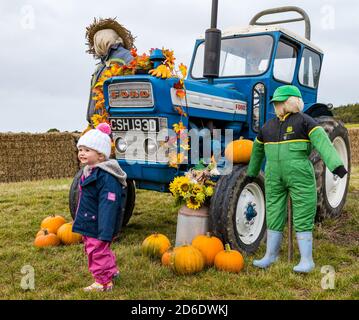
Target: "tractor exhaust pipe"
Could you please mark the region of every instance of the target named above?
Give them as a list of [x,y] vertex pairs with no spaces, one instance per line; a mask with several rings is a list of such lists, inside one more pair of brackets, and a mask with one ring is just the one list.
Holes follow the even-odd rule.
[[212,0],[211,25],[211,27],[205,31],[205,44],[204,61],[204,65],[203,76],[207,78],[209,83],[213,85],[213,79],[218,78],[219,74],[220,59],[221,41],[221,30],[217,29],[218,4],[218,0]]

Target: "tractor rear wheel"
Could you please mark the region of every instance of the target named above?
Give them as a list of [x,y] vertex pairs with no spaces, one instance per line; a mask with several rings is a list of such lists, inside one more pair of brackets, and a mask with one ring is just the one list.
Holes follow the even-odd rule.
[[328,116],[323,116],[315,118],[328,134],[330,139],[341,158],[348,173],[342,179],[332,174],[327,168],[321,159],[317,151],[315,150],[311,153],[310,158],[314,166],[317,184],[317,210],[316,219],[320,221],[326,218],[335,218],[340,216],[346,200],[348,189],[350,176],[351,162],[350,144],[349,140],[348,131],[342,122],[336,120],[332,117]]
[[246,177],[247,166],[241,165],[234,166],[231,174],[221,177],[217,183],[215,193],[211,200],[209,212],[209,228],[214,234],[222,239],[224,243],[229,243],[232,248],[247,253],[254,253],[258,248],[266,230],[265,215],[265,204],[264,177],[260,175],[251,182]]
[[[125,207],[123,214],[122,227],[125,227],[129,221],[132,215],[135,206],[136,190],[135,185],[133,180],[126,180],[127,184],[127,187],[123,189],[123,192],[127,192],[126,196]],[[69,207],[72,218],[75,219],[77,209],[79,193],[79,188],[78,188],[83,169],[81,168],[76,174],[71,185],[69,195]]]

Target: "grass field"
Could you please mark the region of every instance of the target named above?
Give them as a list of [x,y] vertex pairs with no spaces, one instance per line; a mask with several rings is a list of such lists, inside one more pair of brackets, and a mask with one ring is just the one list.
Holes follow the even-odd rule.
[[359,128],[359,123],[346,123],[345,126],[347,128]]
[[[41,221],[46,216],[53,213],[62,214],[70,221],[68,206],[68,192],[71,180],[66,179],[6,184],[0,184],[0,284],[0,299],[359,299],[359,166],[352,170],[350,191],[343,215],[339,219],[326,221],[316,226],[314,258],[316,263],[316,269],[308,275],[295,274],[292,270],[293,264],[299,260],[299,253],[295,245],[294,263],[287,263],[287,247],[285,241],[282,251],[280,261],[268,270],[258,270],[252,266],[252,260],[262,256],[265,250],[264,243],[254,256],[245,256],[245,269],[239,274],[230,274],[216,271],[212,268],[193,276],[177,276],[158,262],[149,260],[141,254],[140,245],[145,237],[154,232],[164,233],[174,242],[175,237],[177,208],[173,207],[173,200],[170,195],[141,190],[137,191],[137,201],[133,217],[121,236],[120,241],[113,244],[113,248],[117,256],[122,277],[112,293],[84,293],[81,288],[92,283],[82,245],[64,246],[45,249],[35,249],[32,243]],[[35,271],[35,290],[25,291],[20,286],[23,275],[20,271],[24,265],[31,265]],[[325,291],[321,286],[322,273],[320,268],[325,265],[332,265],[335,270],[335,289]]]

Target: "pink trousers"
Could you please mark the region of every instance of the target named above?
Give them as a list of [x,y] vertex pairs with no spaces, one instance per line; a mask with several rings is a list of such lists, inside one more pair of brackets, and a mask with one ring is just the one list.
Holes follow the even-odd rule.
[[101,284],[106,284],[111,281],[114,274],[118,273],[118,269],[116,265],[116,258],[114,254],[110,248],[111,242],[107,242],[99,240],[98,239],[86,236],[83,236],[84,247],[86,254],[88,258],[88,266],[89,270],[92,274],[95,279],[95,281]]

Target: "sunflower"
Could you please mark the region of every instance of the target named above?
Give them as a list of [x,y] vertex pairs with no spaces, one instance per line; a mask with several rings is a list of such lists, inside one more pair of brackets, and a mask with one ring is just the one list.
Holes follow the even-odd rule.
[[205,201],[206,195],[205,193],[201,192],[200,192],[196,194],[195,197],[195,198],[198,202],[203,203]]
[[188,193],[190,190],[190,182],[189,178],[185,177],[182,177],[181,181],[180,181],[178,186],[178,190],[181,196],[185,197]]
[[206,196],[210,197],[214,194],[214,190],[213,187],[209,186],[207,187],[205,187],[205,192]]
[[170,191],[174,196],[179,195],[179,189],[178,189],[180,184],[183,177],[176,177],[170,184],[169,189]]
[[192,188],[192,193],[195,195],[201,192],[202,192],[202,187],[200,185],[196,184],[194,184]]
[[201,206],[201,202],[197,201],[194,197],[189,197],[191,198],[187,199],[186,204],[188,208],[196,210],[200,208]]
[[206,184],[204,185],[208,187],[209,186],[214,186],[217,184],[211,180],[207,179],[209,180],[205,180],[204,184]]

